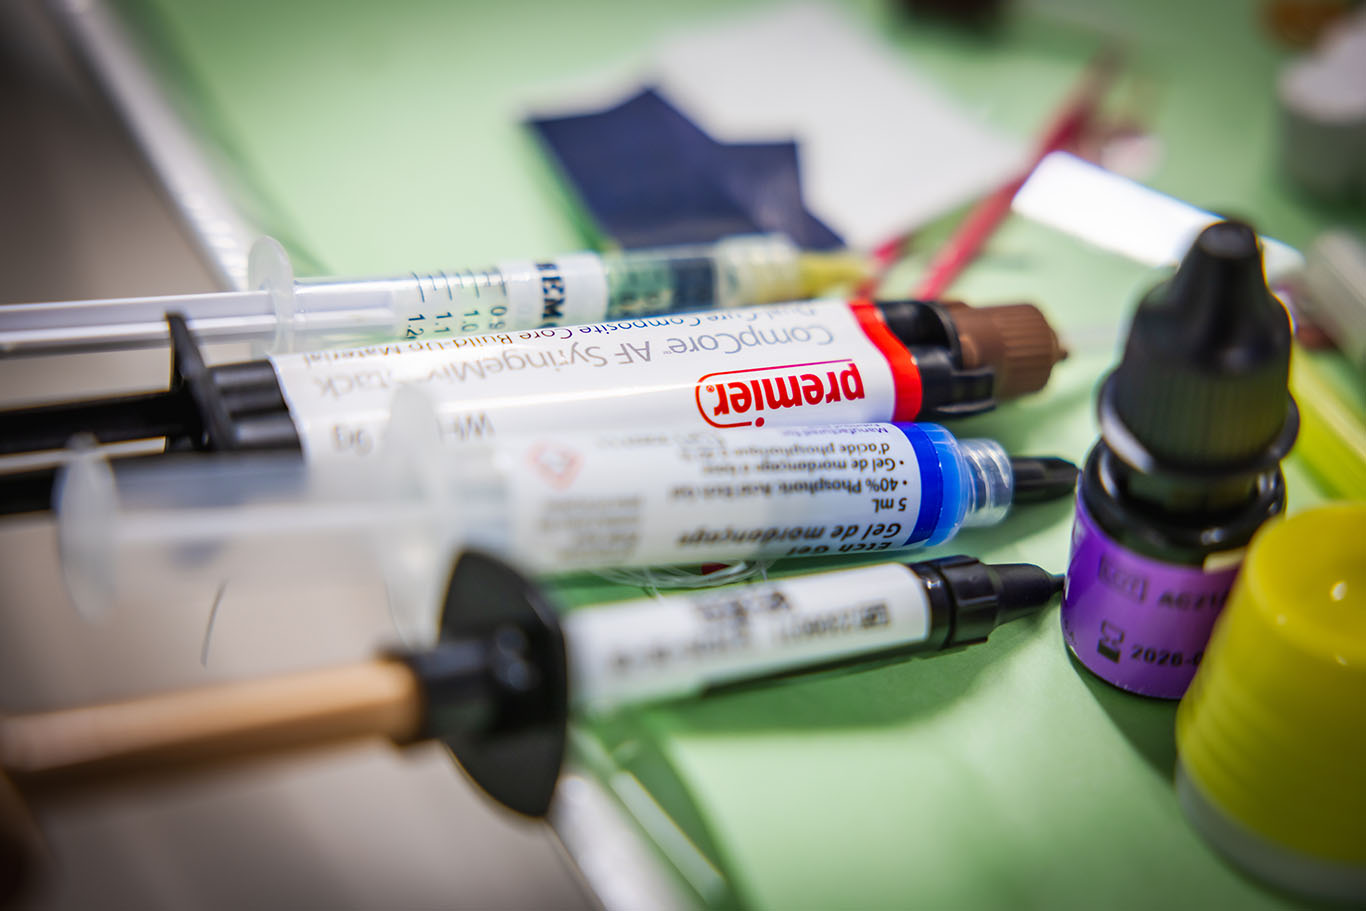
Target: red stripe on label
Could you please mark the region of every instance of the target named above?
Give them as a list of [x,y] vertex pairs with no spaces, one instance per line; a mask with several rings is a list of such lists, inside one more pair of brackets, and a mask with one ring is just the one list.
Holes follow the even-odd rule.
[[912,354],[889,329],[874,304],[866,300],[855,300],[848,305],[865,334],[883,356],[892,373],[894,389],[894,408],[891,420],[897,422],[912,422],[916,420],[921,408],[923,396],[921,379]]

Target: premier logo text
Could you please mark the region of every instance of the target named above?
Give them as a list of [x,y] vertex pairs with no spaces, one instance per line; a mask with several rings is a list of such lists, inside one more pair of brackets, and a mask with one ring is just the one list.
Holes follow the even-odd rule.
[[766,419],[762,413],[848,401],[861,400],[865,397],[864,383],[856,363],[847,359],[792,365],[786,365],[707,374],[697,381],[695,395],[700,414],[708,424],[717,427],[764,426]]

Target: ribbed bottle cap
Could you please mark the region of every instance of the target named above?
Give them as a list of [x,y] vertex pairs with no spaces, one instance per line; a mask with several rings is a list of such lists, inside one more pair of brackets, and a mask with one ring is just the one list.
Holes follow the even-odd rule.
[[1287,389],[1291,340],[1288,314],[1267,288],[1256,234],[1245,224],[1222,221],[1203,230],[1171,279],[1144,297],[1133,319],[1123,359],[1107,385],[1114,413],[1134,439],[1157,460],[1195,469],[1251,462],[1273,447],[1294,410]]
[[1005,400],[1038,391],[1047,383],[1054,365],[1066,356],[1056,334],[1038,307],[1025,303],[975,307],[955,301],[941,304],[951,315],[957,329],[965,368],[970,369],[989,364],[996,368],[995,398]]
[[1255,538],[1192,684],[1176,713],[1176,739],[1186,791],[1181,795],[1192,821],[1225,852],[1252,872],[1292,890],[1339,901],[1366,902],[1366,648],[1366,503],[1323,505],[1266,527]]

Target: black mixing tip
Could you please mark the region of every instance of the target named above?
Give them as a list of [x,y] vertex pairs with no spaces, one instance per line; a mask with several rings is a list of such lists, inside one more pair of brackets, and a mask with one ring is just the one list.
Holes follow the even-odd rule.
[[1014,490],[1012,499],[1016,503],[1033,503],[1050,501],[1071,495],[1075,488],[1079,472],[1078,467],[1070,461],[1054,457],[1012,457],[1010,461],[1014,478]]

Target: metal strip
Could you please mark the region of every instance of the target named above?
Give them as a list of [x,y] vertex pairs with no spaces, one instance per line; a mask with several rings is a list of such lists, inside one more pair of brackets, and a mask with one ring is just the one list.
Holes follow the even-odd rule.
[[223,169],[212,167],[212,153],[180,117],[131,35],[103,0],[57,0],[50,7],[64,33],[120,115],[189,228],[205,260],[222,286],[232,290],[247,289],[247,258],[252,242],[264,232],[245,216],[222,187]]

